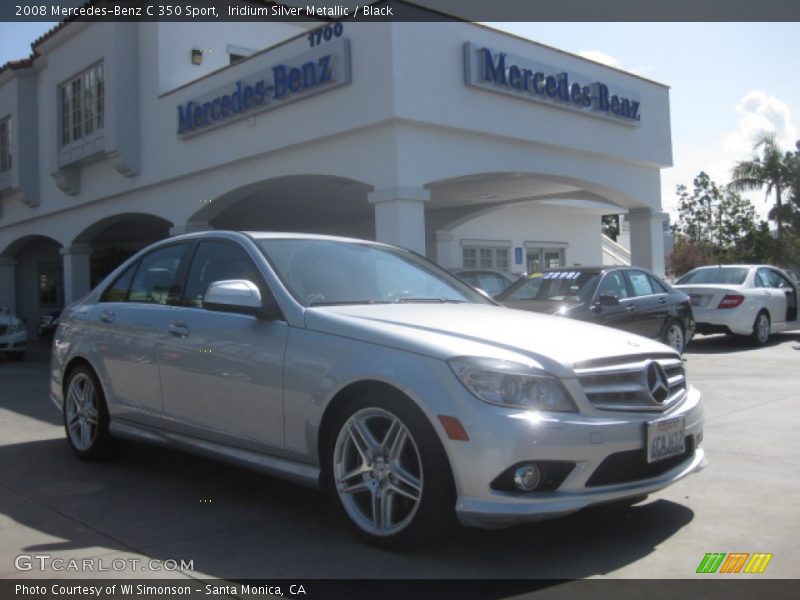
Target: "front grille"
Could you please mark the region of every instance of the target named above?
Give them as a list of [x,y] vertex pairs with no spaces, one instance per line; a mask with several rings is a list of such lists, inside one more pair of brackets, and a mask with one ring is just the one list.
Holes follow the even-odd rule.
[[599,410],[624,411],[660,412],[680,402],[686,395],[687,384],[684,366],[682,360],[671,355],[647,357],[629,357],[623,360],[606,359],[577,366],[575,370],[583,390],[592,406]]
[[634,450],[615,453],[608,456],[598,467],[587,481],[586,487],[593,487],[632,482],[657,477],[693,457],[695,452],[694,436],[687,436],[685,442],[685,452],[680,455],[652,463],[648,463],[645,449]]

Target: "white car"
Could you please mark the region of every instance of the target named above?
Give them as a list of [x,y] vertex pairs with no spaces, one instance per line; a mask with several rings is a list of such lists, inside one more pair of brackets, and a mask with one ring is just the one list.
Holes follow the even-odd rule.
[[26,328],[23,322],[13,315],[4,307],[0,307],[0,353],[4,353],[9,360],[20,360],[24,357],[27,344],[27,333]]
[[695,268],[679,279],[674,286],[689,295],[696,323],[696,332],[701,334],[722,333],[749,336],[756,345],[767,344],[771,333],[800,328],[798,317],[798,299],[800,289],[784,271],[768,265],[720,265]]

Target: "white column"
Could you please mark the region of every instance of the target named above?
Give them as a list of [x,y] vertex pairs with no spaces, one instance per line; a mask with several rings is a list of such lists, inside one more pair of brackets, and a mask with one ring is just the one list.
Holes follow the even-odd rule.
[[208,223],[194,222],[189,222],[185,224],[173,226],[169,230],[170,237],[190,233],[213,230],[212,228]]
[[393,188],[373,192],[368,194],[368,201],[374,205],[376,241],[397,245],[417,252],[424,255],[426,251],[425,228],[425,202],[430,201],[430,191],[419,188]]
[[92,251],[90,245],[79,244],[62,248],[60,252],[63,257],[64,295],[65,306],[81,298],[90,291],[90,255]]
[[0,308],[4,307],[8,309],[12,314],[16,314],[16,285],[15,281],[16,269],[16,260],[5,257],[0,257]]
[[654,212],[649,209],[636,209],[629,212],[631,261],[633,265],[642,266],[663,277],[665,273],[664,239],[663,232],[663,223],[667,216],[664,212]]

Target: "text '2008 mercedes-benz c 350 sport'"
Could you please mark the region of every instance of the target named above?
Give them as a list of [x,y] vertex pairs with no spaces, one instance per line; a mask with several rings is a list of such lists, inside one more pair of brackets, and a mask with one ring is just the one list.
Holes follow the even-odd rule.
[[407,250],[373,242],[312,235],[213,231],[171,238],[147,248],[123,264],[87,296],[65,310],[55,337],[51,371],[51,397],[63,414],[68,443],[82,459],[107,458],[125,439],[159,443],[205,454],[314,487],[327,488],[356,531],[373,543],[394,547],[413,546],[429,539],[456,517],[465,525],[496,527],[567,514],[595,504],[642,497],[704,467],[702,395],[689,383],[681,357],[667,345],[609,328],[500,307],[431,262]]

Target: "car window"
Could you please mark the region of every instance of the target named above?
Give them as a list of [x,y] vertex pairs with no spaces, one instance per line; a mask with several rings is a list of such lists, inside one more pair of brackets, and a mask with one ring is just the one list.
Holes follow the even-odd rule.
[[529,300],[583,302],[591,294],[599,275],[593,272],[569,271],[550,271],[542,273],[532,273],[528,278],[513,285],[499,298],[503,300]]
[[762,282],[762,287],[768,287],[772,288],[776,287],[780,287],[778,278],[776,276],[771,270],[763,268],[759,268],[756,274],[757,278],[760,278]]
[[[483,274],[478,274],[477,277],[471,277],[470,284],[481,289],[493,296],[498,294],[504,290],[507,286],[508,282],[497,275],[490,273]],[[475,280],[475,284],[471,282]]]
[[717,267],[715,268],[701,268],[693,270],[683,276],[675,283],[679,284],[720,284],[739,285],[743,284],[747,276],[749,269],[740,267]]
[[174,303],[180,295],[180,284],[177,280],[178,268],[188,244],[176,244],[155,250],[142,258],[130,287],[128,295],[128,302],[164,304]]
[[127,300],[128,292],[133,276],[140,261],[136,261],[126,269],[125,269],[103,293],[99,302],[124,302]]
[[204,241],[199,244],[193,257],[186,285],[186,289],[182,303],[185,306],[203,308],[203,299],[210,284],[217,281],[238,279],[251,281],[260,287],[261,278],[254,263],[243,249],[234,243],[218,241]]
[[646,272],[635,270],[629,270],[627,272],[633,291],[634,296],[640,296],[651,295],[655,293],[651,283],[651,279]]
[[601,282],[597,292],[598,297],[602,295],[613,296],[619,299],[629,298],[626,282],[621,271],[613,271],[606,274]]
[[655,294],[664,293],[668,293],[669,290],[667,288],[660,280],[652,276],[648,276],[651,285],[653,290]]
[[774,286],[783,289],[792,289],[792,286],[788,279],[778,272],[776,271],[770,270]]

